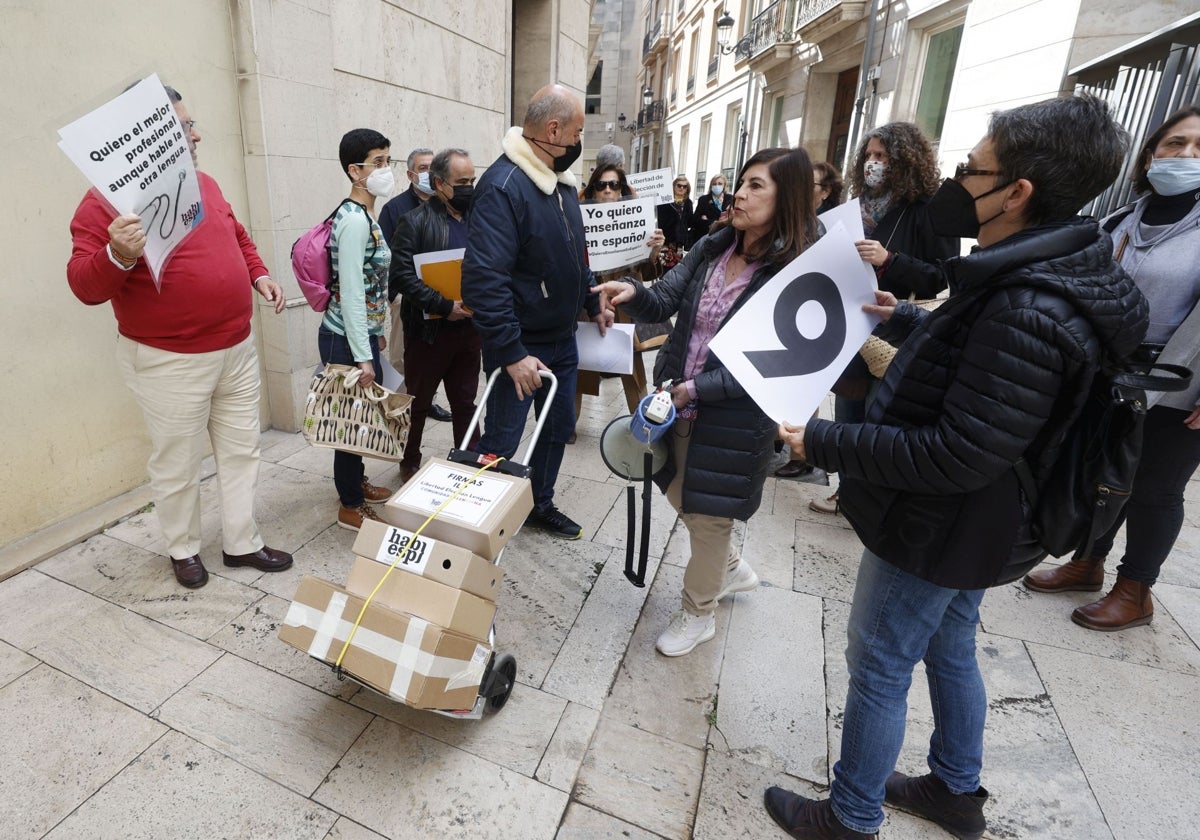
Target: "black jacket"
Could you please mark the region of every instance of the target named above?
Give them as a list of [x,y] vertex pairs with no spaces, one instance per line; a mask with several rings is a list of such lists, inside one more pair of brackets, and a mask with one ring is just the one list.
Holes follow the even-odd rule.
[[719,210],[716,206],[714,198],[710,191],[702,196],[697,200],[692,218],[691,234],[691,242],[695,243],[708,234],[713,223],[718,221],[723,212],[730,208],[732,197],[727,193],[722,194],[722,205]]
[[[453,311],[453,302],[420,280],[415,269],[414,258],[416,254],[445,250],[449,247],[449,216],[441,199],[433,198],[410,212],[400,217],[391,243],[392,255],[389,271],[389,299],[393,301],[401,294],[400,314],[406,334],[431,344],[444,324],[457,328],[471,325],[471,321],[449,322],[444,319]],[[425,319],[425,312],[442,316],[437,319]]]
[[[769,463],[773,458],[777,426],[758,407],[715,355],[710,353],[703,371],[695,377],[698,408],[691,435],[682,490],[682,511],[746,520],[758,509]],[[734,230],[727,227],[700,241],[680,263],[650,288],[636,283],[637,292],[625,308],[639,322],[660,322],[678,313],[673,331],[658,352],[653,382],[681,378],[702,289],[720,257],[733,241]],[[767,265],[759,269],[725,316],[724,323],[779,270]],[[664,491],[677,472],[671,460],[654,479]]]
[[693,242],[691,235],[691,229],[693,221],[693,204],[690,198],[686,198],[681,209],[677,209],[673,203],[661,204],[656,207],[656,217],[657,227],[663,231],[666,245],[678,245],[684,248],[690,248]]
[[1029,510],[1011,466],[1027,452],[1036,474],[1045,474],[1071,421],[1077,416],[1104,351],[1122,358],[1139,345],[1148,325],[1148,307],[1140,291],[1112,258],[1112,243],[1091,218],[1028,229],[991,246],[942,264],[955,294],[932,314],[902,302],[879,334],[895,344],[909,332],[887,372],[863,425],[810,421],[804,438],[808,462],[841,474],[840,507],[868,550],[905,571],[943,587],[975,589],[1012,581],[1045,557],[1026,532]]
[[428,203],[428,197],[423,201],[419,195],[415,186],[410,184],[407,190],[395,196],[385,203],[379,215],[378,223],[385,238],[390,245],[400,218],[418,207]]
[[[934,261],[952,259],[960,254],[960,242],[958,238],[934,235],[928,216],[927,199],[893,206],[881,219],[870,238],[878,241],[893,254],[892,264],[875,270],[879,289],[891,292],[901,301],[913,295],[918,299],[933,298],[946,287],[942,273],[933,265]],[[894,272],[893,265],[904,270]]]

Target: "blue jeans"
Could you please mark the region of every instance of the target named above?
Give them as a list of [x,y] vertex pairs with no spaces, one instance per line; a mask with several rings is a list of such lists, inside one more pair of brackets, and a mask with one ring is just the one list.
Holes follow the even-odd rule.
[[[552,503],[555,485],[567,442],[575,427],[574,403],[578,358],[576,342],[573,337],[549,344],[525,344],[529,354],[538,359],[556,375],[558,382],[558,390],[539,439],[530,456],[531,480],[535,507],[544,509]],[[520,443],[531,404],[535,405],[538,417],[544,409],[548,385],[543,385],[532,397],[518,398],[514,384],[506,372],[502,372],[488,397],[483,432],[475,451],[513,458]],[[496,363],[489,364],[485,350],[484,363],[489,375]]]
[[915,663],[924,659],[934,718],[928,761],[929,768],[956,793],[974,792],[979,786],[987,698],[975,654],[975,636],[979,607],[986,590],[957,590],[940,587],[910,575],[867,551],[860,564],[849,622],[846,657],[850,676],[839,761],[835,765],[830,797],[835,814],[846,827],[865,833],[875,832],[883,820],[884,784],[894,768],[904,739],[908,693]]
[[[357,508],[365,503],[362,484],[365,477],[365,471],[362,456],[339,450],[334,451],[334,482],[342,505],[349,508]],[[318,331],[318,348],[321,361],[326,364],[356,365],[347,338],[322,327]],[[377,335],[370,335],[369,339],[376,378],[381,376],[382,369]]]

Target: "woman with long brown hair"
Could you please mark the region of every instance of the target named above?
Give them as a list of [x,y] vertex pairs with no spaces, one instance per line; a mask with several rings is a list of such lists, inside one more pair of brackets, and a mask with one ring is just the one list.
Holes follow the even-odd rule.
[[653,382],[673,381],[671,393],[678,415],[669,435],[671,458],[655,478],[688,529],[692,551],[684,578],[681,607],[657,641],[657,649],[666,656],[682,656],[715,635],[715,608],[724,596],[757,588],[758,576],[738,554],[732,538],[734,520],[746,520],[759,508],[777,429],[718,358],[709,353],[709,342],[726,320],[817,238],[812,164],[804,149],[771,148],[755,153],[740,172],[732,212],[727,220],[717,222],[701,246],[688,253],[683,262],[652,287],[620,281],[605,282],[595,287],[642,322],[659,322],[677,314],[675,329],[658,353]]

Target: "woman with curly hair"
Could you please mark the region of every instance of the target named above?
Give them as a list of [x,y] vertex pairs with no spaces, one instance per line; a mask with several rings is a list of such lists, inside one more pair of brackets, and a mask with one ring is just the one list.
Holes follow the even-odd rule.
[[[892,293],[898,300],[934,298],[945,286],[943,275],[932,262],[957,256],[960,251],[959,239],[934,235],[928,216],[927,203],[940,185],[941,178],[933,148],[916,124],[896,121],[868,131],[860,145],[850,175],[850,192],[860,200],[865,239],[855,243],[861,257],[875,268],[879,290]],[[835,420],[854,424],[865,419],[866,397],[874,380],[861,356],[856,355],[840,379],[842,393],[835,394]],[[838,513],[838,493],[826,499],[810,501],[809,507],[816,512]],[[906,264],[903,278],[888,272],[897,258]]]

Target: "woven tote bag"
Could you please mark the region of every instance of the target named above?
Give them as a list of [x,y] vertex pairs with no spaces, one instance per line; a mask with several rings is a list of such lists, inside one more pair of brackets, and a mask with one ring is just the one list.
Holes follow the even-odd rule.
[[303,430],[306,439],[312,446],[325,447],[389,461],[401,461],[411,422],[411,396],[393,392],[374,382],[368,389],[357,385],[362,370],[355,366],[330,364],[314,374],[306,402]]

